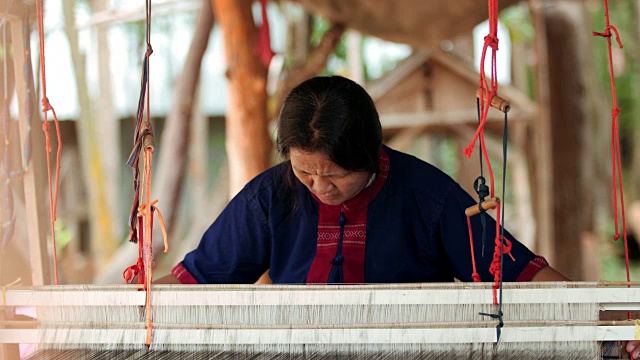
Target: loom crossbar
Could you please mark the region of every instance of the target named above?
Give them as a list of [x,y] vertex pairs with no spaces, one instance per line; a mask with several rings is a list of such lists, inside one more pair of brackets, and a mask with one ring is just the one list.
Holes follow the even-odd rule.
[[[492,343],[497,341],[495,328],[457,328],[455,329],[243,329],[154,329],[154,338],[166,345],[176,344],[185,345],[223,345],[227,344],[246,345],[258,344],[264,345],[319,344],[425,344]],[[65,329],[43,335],[40,329],[27,329],[9,330],[0,330],[0,343],[38,343],[61,344],[143,344],[146,333],[145,329]],[[501,342],[558,342],[634,340],[635,336],[635,326],[562,326],[558,327],[507,327],[502,330]]]
[[[152,295],[152,304],[162,306],[216,306],[235,305],[239,306],[318,305],[356,305],[361,304],[376,305],[449,304],[490,304],[493,298],[491,289],[470,288],[438,289],[401,287],[393,289],[386,289],[378,287],[353,289],[331,289],[326,287],[288,286],[273,286],[272,288],[249,286],[231,289],[214,286],[199,286],[197,290],[184,286],[156,286]],[[145,302],[145,294],[134,287],[127,286],[117,290],[91,289],[78,290],[72,287],[59,286],[8,290],[5,295],[5,306],[48,306],[52,304],[63,306],[143,306]],[[640,310],[640,288],[507,288],[503,292],[503,301],[510,304],[599,303],[603,310]]]

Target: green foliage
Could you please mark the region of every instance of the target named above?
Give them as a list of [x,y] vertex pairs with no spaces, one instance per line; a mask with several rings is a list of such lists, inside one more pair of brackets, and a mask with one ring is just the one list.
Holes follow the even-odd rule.
[[[56,250],[58,254],[61,254],[64,249],[70,244],[73,239],[73,233],[65,224],[64,219],[58,219],[55,223],[56,243]],[[50,242],[51,236],[48,236]]]
[[[604,227],[607,229],[605,236],[605,240],[600,244],[601,266],[601,279],[607,281],[626,281],[626,270],[624,256],[624,243],[622,238],[621,238],[614,242],[614,225],[613,220],[609,220]],[[632,280],[640,279],[640,265],[637,260],[635,261],[630,261],[630,276]],[[635,240],[629,237],[628,241],[633,241]]]
[[527,6],[516,5],[508,8],[501,12],[499,19],[508,30],[510,35],[511,41],[514,44],[532,44],[534,39],[535,33],[530,14]]

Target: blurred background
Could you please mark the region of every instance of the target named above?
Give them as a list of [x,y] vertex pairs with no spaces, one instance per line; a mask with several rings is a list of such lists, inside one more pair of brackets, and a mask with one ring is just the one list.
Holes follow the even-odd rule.
[[[380,111],[386,145],[419,157],[443,169],[475,197],[473,182],[480,172],[477,148],[470,160],[462,155],[477,127],[476,99],[481,51],[488,31],[486,2],[473,0],[440,1],[432,0],[204,0],[159,0],[152,2],[150,76],[150,109],[155,139],[152,198],[156,197],[168,228],[170,251],[162,254],[162,235],[154,229],[155,275],[164,275],[198,243],[202,234],[229,200],[251,178],[280,160],[274,149],[275,121],[285,94],[294,86],[311,76],[338,74],[352,79],[367,88]],[[613,241],[615,232],[611,156],[612,118],[607,39],[591,35],[605,30],[604,8],[601,0],[501,0],[500,4],[498,68],[499,95],[511,101],[505,203],[506,227],[524,244],[547,258],[555,268],[576,280],[625,280],[623,240]],[[122,283],[122,271],[137,260],[138,246],[129,242],[128,218],[133,199],[132,170],[125,164],[132,148],[146,42],[145,2],[128,0],[48,0],[43,3],[48,97],[61,121],[62,150],[56,230],[60,283]],[[39,53],[34,0],[1,0],[0,5],[2,131],[5,141],[0,147],[2,249],[0,285],[22,278],[22,284],[52,283],[52,267],[45,144],[41,127]],[[626,228],[633,280],[640,278],[640,0],[616,0],[609,2],[611,22],[619,32],[624,49],[613,39],[612,58],[620,117],[619,134],[623,172]],[[486,143],[497,179],[502,179],[502,114],[492,109],[487,120]],[[50,160],[55,163],[56,136]],[[499,180],[495,192],[503,191]]]

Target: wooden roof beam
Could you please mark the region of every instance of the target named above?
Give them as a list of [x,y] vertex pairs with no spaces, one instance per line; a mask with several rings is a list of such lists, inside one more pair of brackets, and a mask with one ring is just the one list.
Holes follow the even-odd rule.
[[[383,129],[399,129],[417,127],[425,128],[426,127],[445,127],[455,125],[472,125],[477,123],[477,114],[475,110],[455,110],[457,111],[435,112],[416,112],[379,114]],[[510,112],[510,121],[525,122],[533,119],[535,113],[515,109]],[[487,118],[487,123],[501,123],[505,120],[503,114],[496,111],[491,111]]]

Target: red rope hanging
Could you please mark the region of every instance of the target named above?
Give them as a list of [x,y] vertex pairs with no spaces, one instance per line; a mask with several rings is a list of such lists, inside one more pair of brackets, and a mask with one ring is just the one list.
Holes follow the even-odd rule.
[[467,217],[467,223],[469,232],[470,246],[471,251],[472,267],[472,277],[475,283],[476,282],[481,282],[481,279],[479,273],[477,272],[477,268],[476,264],[475,259],[474,249],[473,234],[471,226],[471,217]]
[[[617,189],[620,193],[619,200],[621,214],[624,248],[625,257],[626,275],[627,281],[630,282],[630,270],[627,235],[623,185],[621,157],[620,151],[619,128],[619,124],[618,119],[620,110],[617,104],[617,100],[615,84],[615,76],[613,67],[612,44],[612,30],[615,35],[618,45],[622,50],[623,46],[619,34],[615,26],[610,24],[608,0],[604,0],[604,11],[606,26],[604,32],[593,32],[593,36],[599,36],[607,38],[607,45],[612,104],[612,108],[611,117],[612,121],[611,138],[612,174],[612,185],[614,220],[615,231],[614,240],[618,240],[621,236],[619,231],[618,212],[618,202]],[[631,318],[631,312],[628,317]]]
[[[484,128],[489,110],[493,99],[497,96],[498,91],[497,68],[497,54],[499,41],[497,32],[498,28],[498,0],[488,0],[489,33],[484,39],[484,43],[480,61],[479,100],[479,111],[480,121],[472,140],[464,152],[466,157],[470,158],[477,140],[479,140],[481,152],[487,166],[487,170],[489,174],[490,192],[490,197],[494,199],[495,189],[495,181],[493,172],[488,154],[486,150],[484,136]],[[507,238],[503,238],[501,234],[501,213],[500,202],[496,206],[496,235],[494,239],[494,254],[490,268],[490,273],[494,275],[493,298],[494,304],[498,304],[497,290],[499,286],[501,278],[501,253],[511,256],[510,252],[512,247],[511,243]],[[468,219],[468,223],[471,245],[473,273],[474,280],[478,279],[476,270],[472,235],[470,219]],[[485,60],[489,47],[491,50],[491,78],[489,81],[485,74]]]
[[[46,144],[46,152],[50,210],[50,218],[52,242],[54,273],[55,284],[57,285],[59,281],[58,275],[55,227],[56,213],[58,197],[61,150],[62,146],[60,130],[58,119],[55,110],[51,105],[47,96],[45,62],[44,26],[43,11],[43,0],[36,0],[36,5],[39,45],[40,71],[41,75],[42,97],[42,110],[44,114],[44,120],[42,127],[45,134]],[[49,154],[52,149],[49,132],[49,123],[47,113],[51,109],[53,116],[56,129],[57,140],[58,148],[57,146],[55,177],[55,191],[52,187],[52,180],[50,159]]]

